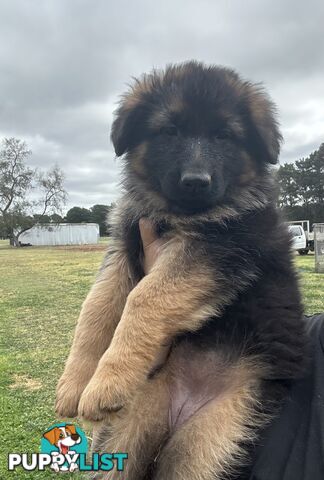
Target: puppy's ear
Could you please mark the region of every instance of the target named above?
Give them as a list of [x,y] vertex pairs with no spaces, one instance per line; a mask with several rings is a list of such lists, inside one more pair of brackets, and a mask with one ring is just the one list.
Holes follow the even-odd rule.
[[56,427],[53,428],[47,432],[43,434],[43,437],[46,439],[53,445],[57,442],[60,430]]
[[111,139],[117,156],[122,156],[125,152],[130,150],[140,143],[144,137],[147,129],[146,120],[148,113],[148,109],[143,100],[143,103],[135,101],[135,99],[130,96],[125,96],[123,101],[118,109],[115,113],[116,117],[113,123],[111,133]]
[[257,155],[262,157],[267,162],[271,164],[276,164],[278,160],[282,138],[276,118],[276,108],[275,106],[264,91],[263,88],[258,85],[250,85],[249,103],[253,134],[253,143],[256,149]]

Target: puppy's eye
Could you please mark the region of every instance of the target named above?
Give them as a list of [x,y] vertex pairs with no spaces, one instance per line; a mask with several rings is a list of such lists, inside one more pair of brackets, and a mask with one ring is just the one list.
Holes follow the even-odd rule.
[[176,126],[172,125],[167,126],[162,127],[161,126],[160,133],[163,134],[171,136],[176,136],[178,134],[178,130]]

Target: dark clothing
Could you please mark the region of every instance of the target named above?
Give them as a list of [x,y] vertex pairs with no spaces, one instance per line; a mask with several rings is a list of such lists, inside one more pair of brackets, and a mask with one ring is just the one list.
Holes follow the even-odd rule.
[[312,346],[312,357],[309,377],[294,382],[280,414],[264,432],[258,447],[249,480],[324,480],[324,314],[305,317]]

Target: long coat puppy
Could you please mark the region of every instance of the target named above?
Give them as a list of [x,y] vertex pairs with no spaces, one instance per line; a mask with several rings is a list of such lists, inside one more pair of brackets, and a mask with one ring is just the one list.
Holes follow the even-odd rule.
[[[129,456],[123,479],[194,480],[222,479],[235,474],[246,461],[248,446],[271,415],[274,402],[281,398],[284,384],[302,374],[305,361],[305,341],[300,300],[290,252],[290,237],[275,208],[275,193],[270,166],[277,162],[281,138],[275,116],[275,108],[261,87],[243,80],[231,69],[188,62],[143,76],[123,97],[112,128],[112,139],[117,156],[124,156],[124,192],[110,220],[112,231],[108,252],[96,281],[83,305],[70,355],[57,390],[57,410],[60,415],[72,417],[78,414],[88,420],[104,422],[96,428],[94,447],[100,451],[127,451]],[[149,217],[165,242],[158,260],[149,274],[144,276],[141,264],[141,246],[138,224],[140,217]],[[161,369],[152,370],[162,346],[171,343],[170,355]],[[103,478],[120,478],[119,472],[109,472]]]

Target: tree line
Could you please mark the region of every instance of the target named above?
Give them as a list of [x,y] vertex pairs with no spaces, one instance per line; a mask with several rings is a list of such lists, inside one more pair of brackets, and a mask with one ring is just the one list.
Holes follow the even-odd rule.
[[[92,222],[100,224],[100,235],[108,234],[106,222],[107,214],[113,205],[97,204],[88,209],[83,207],[75,206],[62,216],[62,211],[67,199],[67,193],[64,187],[64,174],[58,166],[52,166],[48,171],[42,171],[30,168],[27,163],[32,153],[25,142],[16,138],[6,138],[1,141],[0,152],[0,237],[10,238],[12,245],[19,246],[19,238],[22,233],[37,224],[68,222],[73,223]],[[310,220],[311,224],[317,222],[324,222],[324,142],[318,149],[311,153],[308,157],[299,159],[293,163],[286,163],[280,166],[277,172],[279,187],[278,207],[282,209],[287,220]]]
[[315,223],[324,223],[324,143],[322,143],[318,149],[311,153],[308,157],[299,159],[293,163],[286,163],[278,168],[277,176],[279,185],[279,195],[278,206],[283,210],[285,217],[289,220],[310,220],[310,224]]
[[53,222],[60,223],[98,223],[100,230],[100,236],[104,236],[108,234],[107,220],[107,216],[113,205],[96,204],[88,209],[83,207],[75,206],[68,210],[65,216],[62,217],[58,215],[46,217],[43,216],[42,223],[49,223]]

